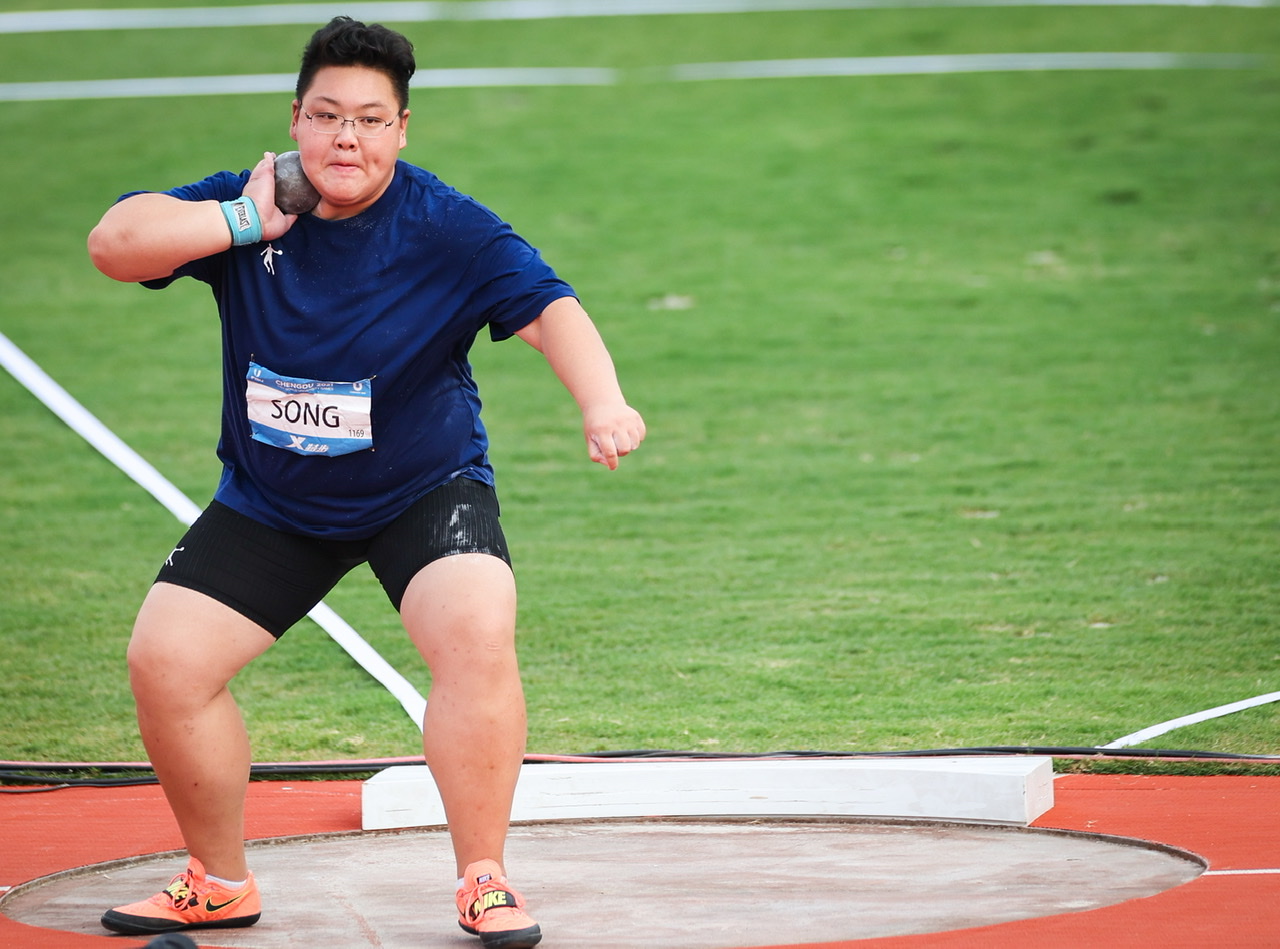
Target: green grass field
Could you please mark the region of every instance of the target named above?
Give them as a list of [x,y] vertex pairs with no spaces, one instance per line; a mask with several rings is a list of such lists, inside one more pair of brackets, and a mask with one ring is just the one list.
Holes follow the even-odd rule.
[[[1264,54],[1280,51],[1280,9],[1025,7],[396,24],[417,44],[420,67],[607,66],[623,71],[614,86],[416,90],[406,156],[503,213],[575,285],[611,344],[629,399],[647,415],[650,440],[614,474],[586,462],[575,407],[535,352],[517,342],[474,349],[521,591],[520,635],[534,753],[648,748],[751,753],[796,748],[851,752],[1000,745],[1099,745],[1160,721],[1280,689],[1280,62],[1249,69],[1046,72],[689,82],[657,81],[648,67],[737,60],[1010,52],[1143,51]],[[0,103],[9,160],[0,217],[0,329],[201,506],[217,484],[217,320],[205,287],[187,280],[160,294],[109,282],[88,264],[84,236],[120,192],[173,186],[287,147],[288,94]],[[0,372],[0,705],[0,759],[139,760],[123,656],[134,611],[181,525]],[[236,681],[259,761],[413,755],[419,734],[392,698],[308,621]],[[312,27],[0,35],[0,82],[291,72]],[[327,601],[425,693],[430,680],[371,575],[358,570]],[[1167,734],[1148,746],[1245,754],[1280,754],[1280,704],[1270,704]]]

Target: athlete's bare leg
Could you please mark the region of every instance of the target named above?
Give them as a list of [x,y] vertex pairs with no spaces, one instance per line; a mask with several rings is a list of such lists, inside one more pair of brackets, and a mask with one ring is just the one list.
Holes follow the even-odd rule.
[[515,649],[516,590],[511,570],[501,559],[485,554],[458,554],[432,562],[413,578],[402,601],[401,613],[407,632],[431,669],[432,679],[423,731],[424,753],[444,804],[460,876],[469,863],[488,858],[502,864],[513,796],[525,750],[526,714]]
[[276,641],[266,630],[224,605],[200,593],[168,583],[157,583],[150,590],[138,615],[127,655],[142,740],[191,855],[201,862],[209,874],[231,880],[244,879],[247,872],[244,844],[244,804],[251,759],[249,742],[241,715],[227,685],[241,669]]

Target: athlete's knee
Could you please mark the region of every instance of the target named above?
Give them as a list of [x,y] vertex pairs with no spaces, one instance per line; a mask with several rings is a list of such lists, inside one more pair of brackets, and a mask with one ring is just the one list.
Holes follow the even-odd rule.
[[126,661],[131,686],[136,699],[148,699],[178,706],[199,707],[223,690],[232,678],[237,666],[225,665],[213,655],[216,651],[212,644],[199,642],[200,632],[191,628],[157,622],[154,614],[148,618],[145,610],[135,625],[126,652]]
[[198,696],[206,695],[212,691],[217,691],[220,686],[203,681],[209,673],[207,668],[189,661],[181,648],[173,648],[152,631],[136,628],[125,653],[131,686],[136,698],[199,700]]

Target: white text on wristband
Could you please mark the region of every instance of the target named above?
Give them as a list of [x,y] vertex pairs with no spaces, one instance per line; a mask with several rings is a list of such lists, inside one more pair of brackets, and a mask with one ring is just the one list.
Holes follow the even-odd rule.
[[254,202],[248,197],[242,196],[234,200],[221,202],[220,207],[230,229],[233,247],[258,243],[262,238],[261,222]]

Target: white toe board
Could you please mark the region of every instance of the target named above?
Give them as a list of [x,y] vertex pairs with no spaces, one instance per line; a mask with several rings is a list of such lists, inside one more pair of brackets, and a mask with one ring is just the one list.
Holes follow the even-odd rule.
[[[1026,825],[1053,806],[1052,765],[1050,757],[957,757],[838,759],[776,759],[554,763],[531,763],[523,765],[512,810],[512,821],[654,817],[764,817],[837,816],[972,821]],[[365,782],[362,795],[362,826],[366,830],[445,825],[442,802],[426,765],[390,767]]]

